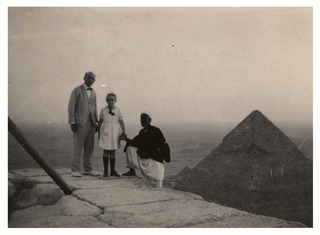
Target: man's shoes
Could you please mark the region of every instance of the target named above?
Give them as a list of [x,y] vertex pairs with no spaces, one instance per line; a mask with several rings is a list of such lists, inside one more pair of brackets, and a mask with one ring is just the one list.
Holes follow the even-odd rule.
[[122,176],[136,176],[135,171],[134,169],[130,168],[130,169],[127,173],[123,173]]
[[110,176],[120,177],[120,176],[116,171],[112,171],[110,174]]
[[100,173],[95,171],[91,171],[89,172],[84,172],[84,175],[96,176],[100,176]]
[[82,176],[80,172],[72,172],[72,177],[75,177],[80,178]]

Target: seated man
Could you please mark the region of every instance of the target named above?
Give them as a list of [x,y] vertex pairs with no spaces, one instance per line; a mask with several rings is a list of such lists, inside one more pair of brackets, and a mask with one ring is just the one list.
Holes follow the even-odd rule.
[[163,160],[170,162],[170,150],[168,145],[160,129],[151,125],[151,116],[143,112],[140,117],[141,125],[144,128],[140,130],[138,135],[132,139],[125,138],[126,143],[125,149],[127,160],[127,166],[130,170],[126,173],[123,174],[123,176],[135,176],[136,174],[135,168],[144,178],[157,180],[157,187],[162,187],[164,176],[164,167]]

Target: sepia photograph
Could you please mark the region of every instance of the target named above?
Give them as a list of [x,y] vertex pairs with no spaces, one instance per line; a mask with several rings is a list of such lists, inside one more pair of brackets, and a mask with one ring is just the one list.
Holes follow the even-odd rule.
[[8,196],[4,203],[7,207],[5,226],[8,230],[18,228],[254,228],[316,228],[315,206],[314,128],[314,66],[315,8],[312,1],[303,5],[199,5],[112,5],[100,5],[93,1],[91,5],[9,5],[2,7],[7,13],[7,31],[2,30],[7,39],[7,117],[3,120],[6,124],[6,168]]

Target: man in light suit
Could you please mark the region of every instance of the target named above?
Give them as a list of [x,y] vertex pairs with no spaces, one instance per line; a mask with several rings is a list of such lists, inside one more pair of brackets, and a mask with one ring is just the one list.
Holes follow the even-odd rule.
[[95,80],[96,75],[91,71],[85,73],[84,80],[84,84],[81,85],[73,89],[68,106],[68,121],[70,125],[71,129],[74,133],[73,140],[73,150],[71,158],[71,169],[73,177],[82,177],[80,166],[81,156],[83,151],[83,165],[84,175],[99,176],[100,174],[92,170],[92,165],[91,160],[93,152],[94,146],[94,136],[97,129],[97,124],[98,120],[97,116],[97,112],[96,93],[91,87]]

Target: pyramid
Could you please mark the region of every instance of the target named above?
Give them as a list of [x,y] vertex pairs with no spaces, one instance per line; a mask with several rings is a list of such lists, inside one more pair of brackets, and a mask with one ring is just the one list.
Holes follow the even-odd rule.
[[242,150],[250,151],[250,148],[259,149],[264,151],[269,154],[274,153],[283,153],[293,151],[298,151],[294,143],[278,128],[261,113],[257,109],[250,114],[228,134],[223,138],[223,145],[224,151],[244,151]]
[[218,146],[192,169],[182,170],[177,176],[178,179],[174,187],[176,189],[193,193],[200,195],[206,200],[254,213],[264,215],[276,217],[288,220],[298,221],[304,223],[308,226],[312,226],[312,164],[288,137],[266,117],[260,111],[256,110],[251,113],[230,132],[223,138],[222,143]]

